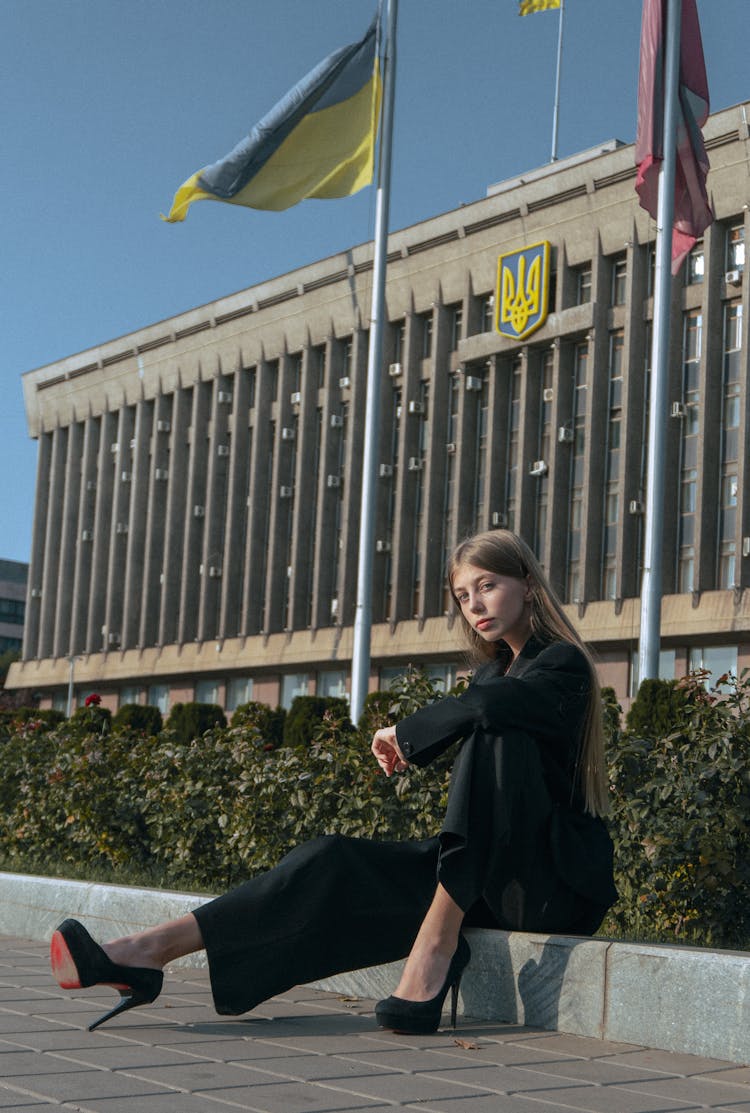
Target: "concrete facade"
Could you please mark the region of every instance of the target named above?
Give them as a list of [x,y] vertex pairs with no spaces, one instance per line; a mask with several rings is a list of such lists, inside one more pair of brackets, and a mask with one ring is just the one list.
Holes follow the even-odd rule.
[[[7,682],[61,700],[72,665],[79,695],[96,688],[110,706],[133,699],[161,703],[213,695],[230,708],[247,697],[286,703],[297,691],[341,693],[348,681],[354,608],[372,247],[367,243],[24,375],[29,434],[40,442],[24,655]],[[634,684],[633,657],[638,637],[654,225],[637,204],[633,147],[614,142],[489,189],[486,198],[390,235],[374,585],[372,688],[405,663],[428,665],[450,681],[462,659],[443,579],[446,556],[459,539],[475,529],[507,524],[531,543],[583,634],[599,656],[602,680],[626,703]],[[748,222],[750,148],[744,105],[711,116],[705,131],[712,169],[708,180],[716,216],[673,289],[667,496],[665,502],[663,642],[666,675],[704,664],[716,673],[750,664],[750,506],[746,484],[748,401],[748,281],[743,259]],[[495,332],[493,298],[499,255],[542,241],[552,245],[551,309],[545,324],[521,343]]]

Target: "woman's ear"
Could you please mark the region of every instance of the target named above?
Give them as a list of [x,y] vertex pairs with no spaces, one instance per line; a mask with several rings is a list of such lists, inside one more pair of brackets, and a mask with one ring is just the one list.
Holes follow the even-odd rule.
[[527,574],[526,578],[526,584],[525,601],[529,602],[533,599],[534,589],[534,583],[532,579],[530,574]]

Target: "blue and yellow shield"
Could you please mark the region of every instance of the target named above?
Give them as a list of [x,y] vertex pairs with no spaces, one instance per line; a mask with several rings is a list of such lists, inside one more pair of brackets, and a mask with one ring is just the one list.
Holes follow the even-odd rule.
[[520,341],[545,324],[548,312],[549,270],[550,244],[546,240],[500,256],[498,260],[498,275],[495,301],[496,329],[502,336]]

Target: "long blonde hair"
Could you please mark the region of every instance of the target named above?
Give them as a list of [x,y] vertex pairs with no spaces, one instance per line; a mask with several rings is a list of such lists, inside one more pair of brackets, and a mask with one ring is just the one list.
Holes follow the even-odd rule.
[[[575,645],[583,654],[589,667],[590,679],[588,707],[583,729],[577,765],[577,774],[586,809],[592,815],[605,815],[608,809],[608,781],[606,772],[600,685],[592,656],[564,611],[531,549],[519,536],[508,530],[494,530],[477,534],[461,542],[451,556],[448,567],[448,581],[453,594],[453,580],[459,566],[467,564],[498,574],[528,581],[531,589],[531,608],[530,617],[532,633],[543,642],[565,642]],[[474,665],[497,659],[507,668],[513,656],[510,648],[503,642],[499,645],[486,642],[465,618],[458,602],[453,595],[467,642],[469,656]]]

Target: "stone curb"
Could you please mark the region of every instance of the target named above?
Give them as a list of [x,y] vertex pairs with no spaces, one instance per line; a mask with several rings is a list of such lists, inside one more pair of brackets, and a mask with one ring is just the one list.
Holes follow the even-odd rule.
[[[750,1063],[750,953],[708,950],[672,945],[631,944],[608,940],[472,929],[467,932],[473,957],[462,983],[462,1012],[474,1018],[522,1024],[589,1037],[738,1062]],[[180,916],[212,898],[181,893],[0,873],[0,933],[41,941],[48,939],[58,922],[68,915],[82,919],[96,937],[109,938]],[[399,963],[347,973],[315,983],[316,988],[373,999],[389,995],[398,979]],[[179,960],[174,967],[197,968],[206,966],[203,953]]]

